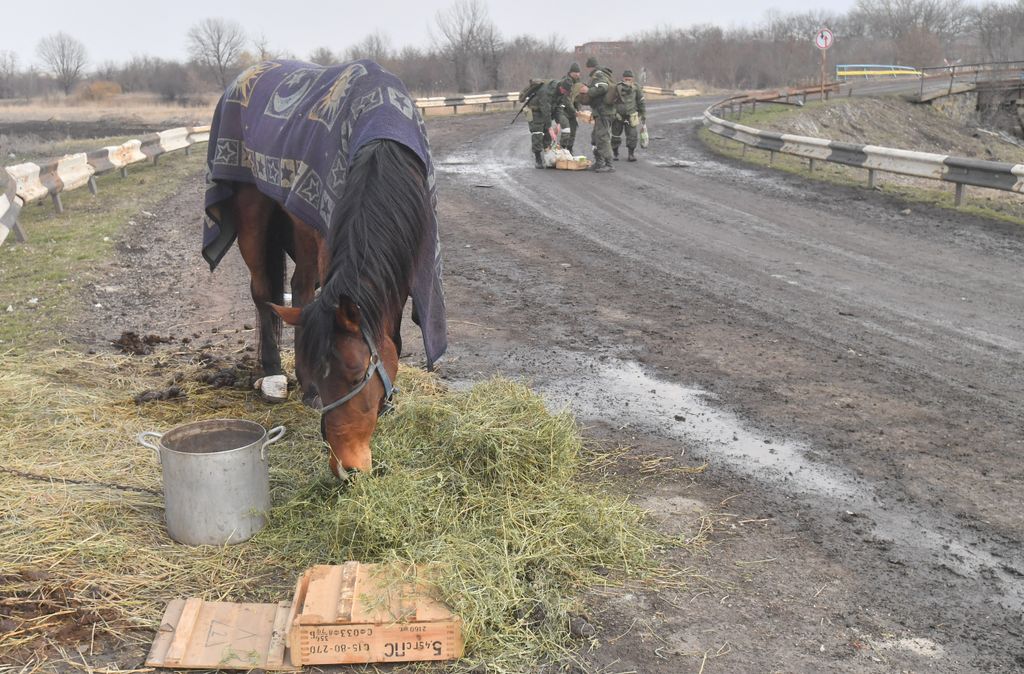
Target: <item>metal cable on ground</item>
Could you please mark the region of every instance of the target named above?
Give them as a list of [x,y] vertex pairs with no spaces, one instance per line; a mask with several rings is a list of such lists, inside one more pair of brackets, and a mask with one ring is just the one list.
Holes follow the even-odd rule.
[[0,466],[0,472],[6,473],[27,479],[52,483],[56,482],[87,486],[96,486],[126,491],[130,491],[149,494],[158,496],[162,496],[162,491],[143,487],[124,485],[113,483],[79,480],[68,478],[58,478],[30,473],[9,468],[4,466]]

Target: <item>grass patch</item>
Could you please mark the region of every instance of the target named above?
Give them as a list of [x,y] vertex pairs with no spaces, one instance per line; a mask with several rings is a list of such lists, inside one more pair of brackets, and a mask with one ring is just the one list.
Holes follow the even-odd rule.
[[[552,414],[526,386],[496,378],[461,392],[448,391],[426,372],[402,368],[398,379],[403,391],[396,412],[383,418],[374,439],[375,473],[341,484],[330,476],[320,440],[317,416],[297,403],[265,406],[247,388],[213,389],[197,382],[205,365],[176,356],[91,356],[57,350],[38,354],[6,354],[0,376],[0,419],[0,504],[0,568],[6,576],[0,595],[0,650],[19,663],[31,656],[50,665],[68,651],[88,663],[92,649],[124,666],[143,658],[169,598],[198,595],[208,600],[279,600],[290,597],[298,573],[309,565],[347,561],[424,563],[435,570],[443,596],[465,620],[467,659],[451,667],[458,672],[486,662],[488,672],[535,672],[540,661],[570,658],[574,645],[566,628],[583,589],[633,578],[664,578],[652,556],[660,545],[682,545],[682,539],[663,539],[644,525],[644,514],[602,483],[599,474],[607,459],[584,448],[578,426],[568,413]],[[160,471],[153,453],[136,444],[135,435],[202,418],[247,418],[268,427],[283,423],[289,431],[270,451],[273,508],[268,526],[251,541],[232,547],[188,547],[172,543],[162,527],[162,497],[149,493],[75,484],[64,479],[160,489]],[[165,386],[175,380],[187,395],[183,399],[135,405],[132,397],[142,389]],[[52,482],[31,480],[9,469],[51,476]]]
[[146,163],[130,166],[128,178],[124,179],[116,172],[97,177],[98,195],[93,197],[85,187],[62,194],[65,212],[57,216],[49,199],[24,206],[19,219],[29,241],[17,244],[12,233],[0,250],[0,349],[53,346],[59,343],[62,330],[82,309],[81,294],[84,287],[103,275],[96,269],[97,261],[112,259],[116,236],[132,217],[139,217],[139,211],[152,208],[179,188],[183,181],[203,169],[206,152],[198,151],[187,157],[182,151],[164,155],[158,165]]
[[[908,202],[931,205],[977,216],[1024,225],[1024,204],[1015,194],[967,186],[962,205],[955,206],[955,187],[953,183],[910,178],[877,170],[875,177],[875,189]],[[716,154],[766,168],[771,168],[810,179],[843,186],[867,189],[867,169],[823,161],[815,161],[815,171],[810,173],[808,159],[776,152],[772,162],[768,151],[747,147],[745,152],[741,143],[715,134],[706,128],[701,128],[698,134],[703,143]],[[756,128],[762,123],[783,114],[797,114],[796,111],[770,109],[747,114],[737,122]],[[937,187],[923,187],[924,183]]]

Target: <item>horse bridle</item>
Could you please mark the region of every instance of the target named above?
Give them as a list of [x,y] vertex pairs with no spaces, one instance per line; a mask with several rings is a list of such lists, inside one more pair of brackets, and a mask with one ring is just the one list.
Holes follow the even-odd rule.
[[344,396],[321,408],[321,431],[322,437],[326,438],[326,428],[325,423],[326,415],[331,411],[340,407],[359,394],[362,390],[373,377],[375,373],[378,374],[384,387],[384,404],[378,413],[378,417],[388,412],[394,407],[394,395],[400,391],[394,386],[384,366],[374,342],[362,325],[360,331],[370,351],[370,357],[366,372],[359,384]]

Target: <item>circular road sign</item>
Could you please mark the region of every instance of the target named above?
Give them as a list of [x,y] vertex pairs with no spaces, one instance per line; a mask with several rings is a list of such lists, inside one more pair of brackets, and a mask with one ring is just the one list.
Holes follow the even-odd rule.
[[830,48],[834,41],[834,35],[832,31],[826,28],[822,28],[816,33],[814,41],[817,48],[821,50],[826,50]]

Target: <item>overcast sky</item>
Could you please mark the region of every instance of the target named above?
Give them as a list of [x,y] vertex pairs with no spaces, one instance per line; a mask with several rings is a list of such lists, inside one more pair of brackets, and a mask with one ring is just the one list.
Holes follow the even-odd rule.
[[[15,51],[21,67],[37,63],[36,46],[41,37],[61,30],[80,40],[86,48],[91,68],[106,61],[122,62],[134,55],[150,55],[179,60],[186,59],[186,34],[192,24],[208,16],[237,20],[250,35],[265,34],[272,50],[287,50],[304,59],[318,45],[340,52],[376,29],[388,35],[393,47],[430,45],[437,11],[451,6],[453,0],[371,0],[367,2],[286,0],[248,0],[244,2],[216,2],[193,0],[150,1],[99,0],[95,2],[55,0],[21,0],[5,17],[15,23],[5,29],[0,48]],[[769,7],[790,13],[819,9],[845,13],[855,0],[731,0],[724,2],[590,0],[580,1],[523,0],[486,2],[491,18],[505,37],[526,33],[544,37],[558,31],[568,47],[593,40],[612,39],[660,26],[684,27],[696,23],[716,23],[724,27],[757,23]]]

